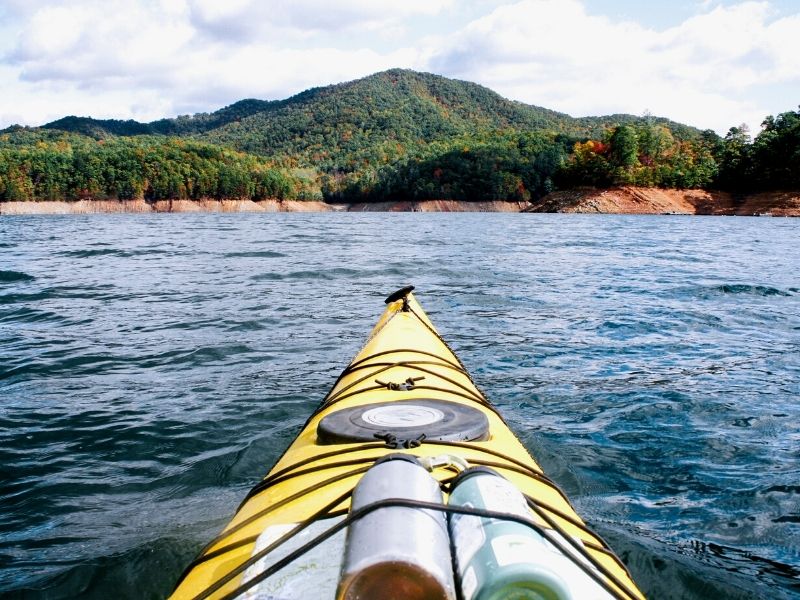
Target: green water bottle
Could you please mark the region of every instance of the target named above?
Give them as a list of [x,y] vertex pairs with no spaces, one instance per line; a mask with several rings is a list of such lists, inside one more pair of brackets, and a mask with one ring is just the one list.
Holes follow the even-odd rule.
[[[552,560],[556,551],[552,545],[533,529],[523,524],[499,519],[491,519],[468,515],[450,514],[449,527],[455,558],[457,574],[463,600],[573,600],[569,587],[558,571],[559,560]],[[530,519],[532,515],[522,494],[512,483],[494,471],[485,467],[473,467],[462,472],[454,481],[449,500],[450,505],[471,507],[523,516]]]

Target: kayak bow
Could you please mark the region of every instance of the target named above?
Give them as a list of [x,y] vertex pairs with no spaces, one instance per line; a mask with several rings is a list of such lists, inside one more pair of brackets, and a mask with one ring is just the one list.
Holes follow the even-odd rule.
[[[481,555],[474,539],[463,549],[455,521],[472,519],[474,526],[515,523],[539,542],[535,553],[529,540],[502,556],[495,540],[492,568],[522,568],[555,572],[556,590],[518,598],[548,598],[644,599],[627,571],[605,542],[582,522],[559,487],[546,476],[481,391],[415,300],[409,286],[389,296],[385,310],[365,344],[268,475],[249,492],[230,523],[207,545],[181,575],[172,599],[235,598],[332,598],[343,595],[341,578],[354,551],[352,547],[356,523],[394,511],[406,511],[403,523],[420,510],[449,522],[455,559],[441,557],[465,600],[507,597],[508,592],[482,596],[464,562]],[[365,476],[380,458],[399,453],[412,457],[410,464],[383,460],[379,464],[411,469],[427,468],[449,502],[418,501],[392,493],[373,506],[352,505],[354,487],[367,485]],[[468,474],[499,475],[522,493],[527,508],[515,512],[501,505],[454,504],[453,482]],[[393,590],[379,595],[384,598],[426,597]],[[383,531],[375,530],[376,541]]]

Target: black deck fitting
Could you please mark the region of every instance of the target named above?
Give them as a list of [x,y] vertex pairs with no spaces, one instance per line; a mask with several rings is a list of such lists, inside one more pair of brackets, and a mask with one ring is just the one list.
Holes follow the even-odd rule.
[[386,305],[391,303],[404,298],[416,288],[412,285],[409,285],[398,290],[389,295],[385,300]]

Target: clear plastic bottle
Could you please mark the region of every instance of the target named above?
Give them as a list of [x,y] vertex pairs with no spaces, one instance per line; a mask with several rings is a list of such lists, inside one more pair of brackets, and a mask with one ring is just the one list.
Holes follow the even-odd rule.
[[[376,510],[351,524],[348,530],[343,568],[337,592],[337,600],[455,600],[455,590],[446,517],[443,512],[405,507],[384,507]],[[443,499],[439,484],[413,456],[405,454],[392,454],[381,459],[364,475],[353,492],[352,510],[388,498],[400,498],[442,503]]]
[[[533,529],[520,523],[466,515],[450,514],[449,524],[462,600],[573,600],[568,585],[557,570],[558,560],[553,560],[556,549]],[[532,518],[524,496],[511,482],[490,469],[483,467],[474,467],[462,472],[454,481],[449,500],[450,505],[472,507],[513,514]]]

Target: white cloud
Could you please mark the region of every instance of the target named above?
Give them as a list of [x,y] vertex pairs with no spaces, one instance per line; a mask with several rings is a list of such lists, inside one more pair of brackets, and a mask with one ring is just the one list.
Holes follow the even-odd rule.
[[281,98],[314,86],[350,80],[398,65],[409,66],[415,62],[415,53],[401,50],[385,56],[368,49],[345,51],[334,48],[325,48],[316,50],[300,49],[282,49],[266,44],[257,44],[238,49],[224,51],[224,46],[210,46],[198,51],[195,61],[183,67],[173,82],[182,90],[185,97],[192,96],[199,102],[211,96],[218,99],[215,108],[231,101],[247,97],[268,98]]
[[326,0],[287,0],[271,2],[256,0],[189,0],[192,21],[199,29],[224,39],[244,36],[248,39],[263,39],[265,29],[279,33],[281,37],[290,36],[308,38],[319,32],[347,32],[357,34],[362,31],[389,28],[412,16],[421,15],[432,17],[453,4],[455,0],[404,0],[400,2],[389,0],[340,0],[333,2]]
[[[800,86],[800,13],[779,18],[768,2],[744,2],[723,6],[701,1],[696,15],[673,28],[657,30],[588,13],[580,0],[525,0],[501,5],[483,0],[430,0],[380,1],[372,0],[289,0],[266,2],[255,0],[3,0],[6,57],[0,57],[0,128],[16,121],[35,125],[69,114],[148,120],[180,113],[211,110],[245,97],[282,98],[310,87],[347,80],[392,67],[409,67],[480,82],[505,96],[576,115],[650,112],[721,132],[745,120],[756,130],[764,115],[793,108],[798,98],[776,98],[773,105],[765,104],[765,93],[772,85]],[[483,15],[457,31],[449,31],[460,8]],[[439,28],[431,36],[414,38],[413,25],[423,19]],[[378,37],[381,46],[363,47]]]
[[[757,127],[769,109],[758,106],[748,93],[755,87],[790,81],[800,83],[799,15],[771,21],[772,13],[768,2],[746,2],[728,7],[718,7],[689,19],[677,27],[661,31],[651,30],[633,22],[618,22],[588,14],[579,0],[525,0],[501,8],[475,21],[445,43],[431,61],[432,70],[448,72],[480,82],[512,98],[579,115],[625,112],[640,114],[646,110],[704,128],[711,127],[721,131],[744,120]],[[792,109],[793,98],[783,110]]]
[[35,12],[21,33],[17,47],[10,55],[11,63],[19,66],[21,79],[34,82],[73,81],[80,86],[92,88],[99,82],[111,88],[149,78],[155,74],[166,73],[180,67],[182,54],[195,33],[186,22],[185,13],[173,2],[164,1],[147,5],[133,5],[120,0],[102,2],[78,2],[43,8]]
[[[434,0],[388,3],[354,0],[337,3],[334,11],[318,0],[268,4],[251,0],[204,1],[160,0],[133,3],[122,0],[76,0],[71,2],[26,4],[11,7],[25,24],[3,70],[6,93],[0,97],[0,128],[15,122],[39,124],[66,114],[151,120],[185,111],[211,110],[245,97],[281,98],[309,87],[352,79],[395,66],[411,67],[418,63],[416,50],[403,49],[382,53],[366,48],[346,50],[306,42],[319,27],[395,26],[411,14],[436,14],[452,0]],[[199,14],[206,24],[217,23],[224,31],[226,19],[248,24],[259,34],[250,39],[228,39],[196,23]],[[235,38],[235,31],[227,30],[226,36]]]

